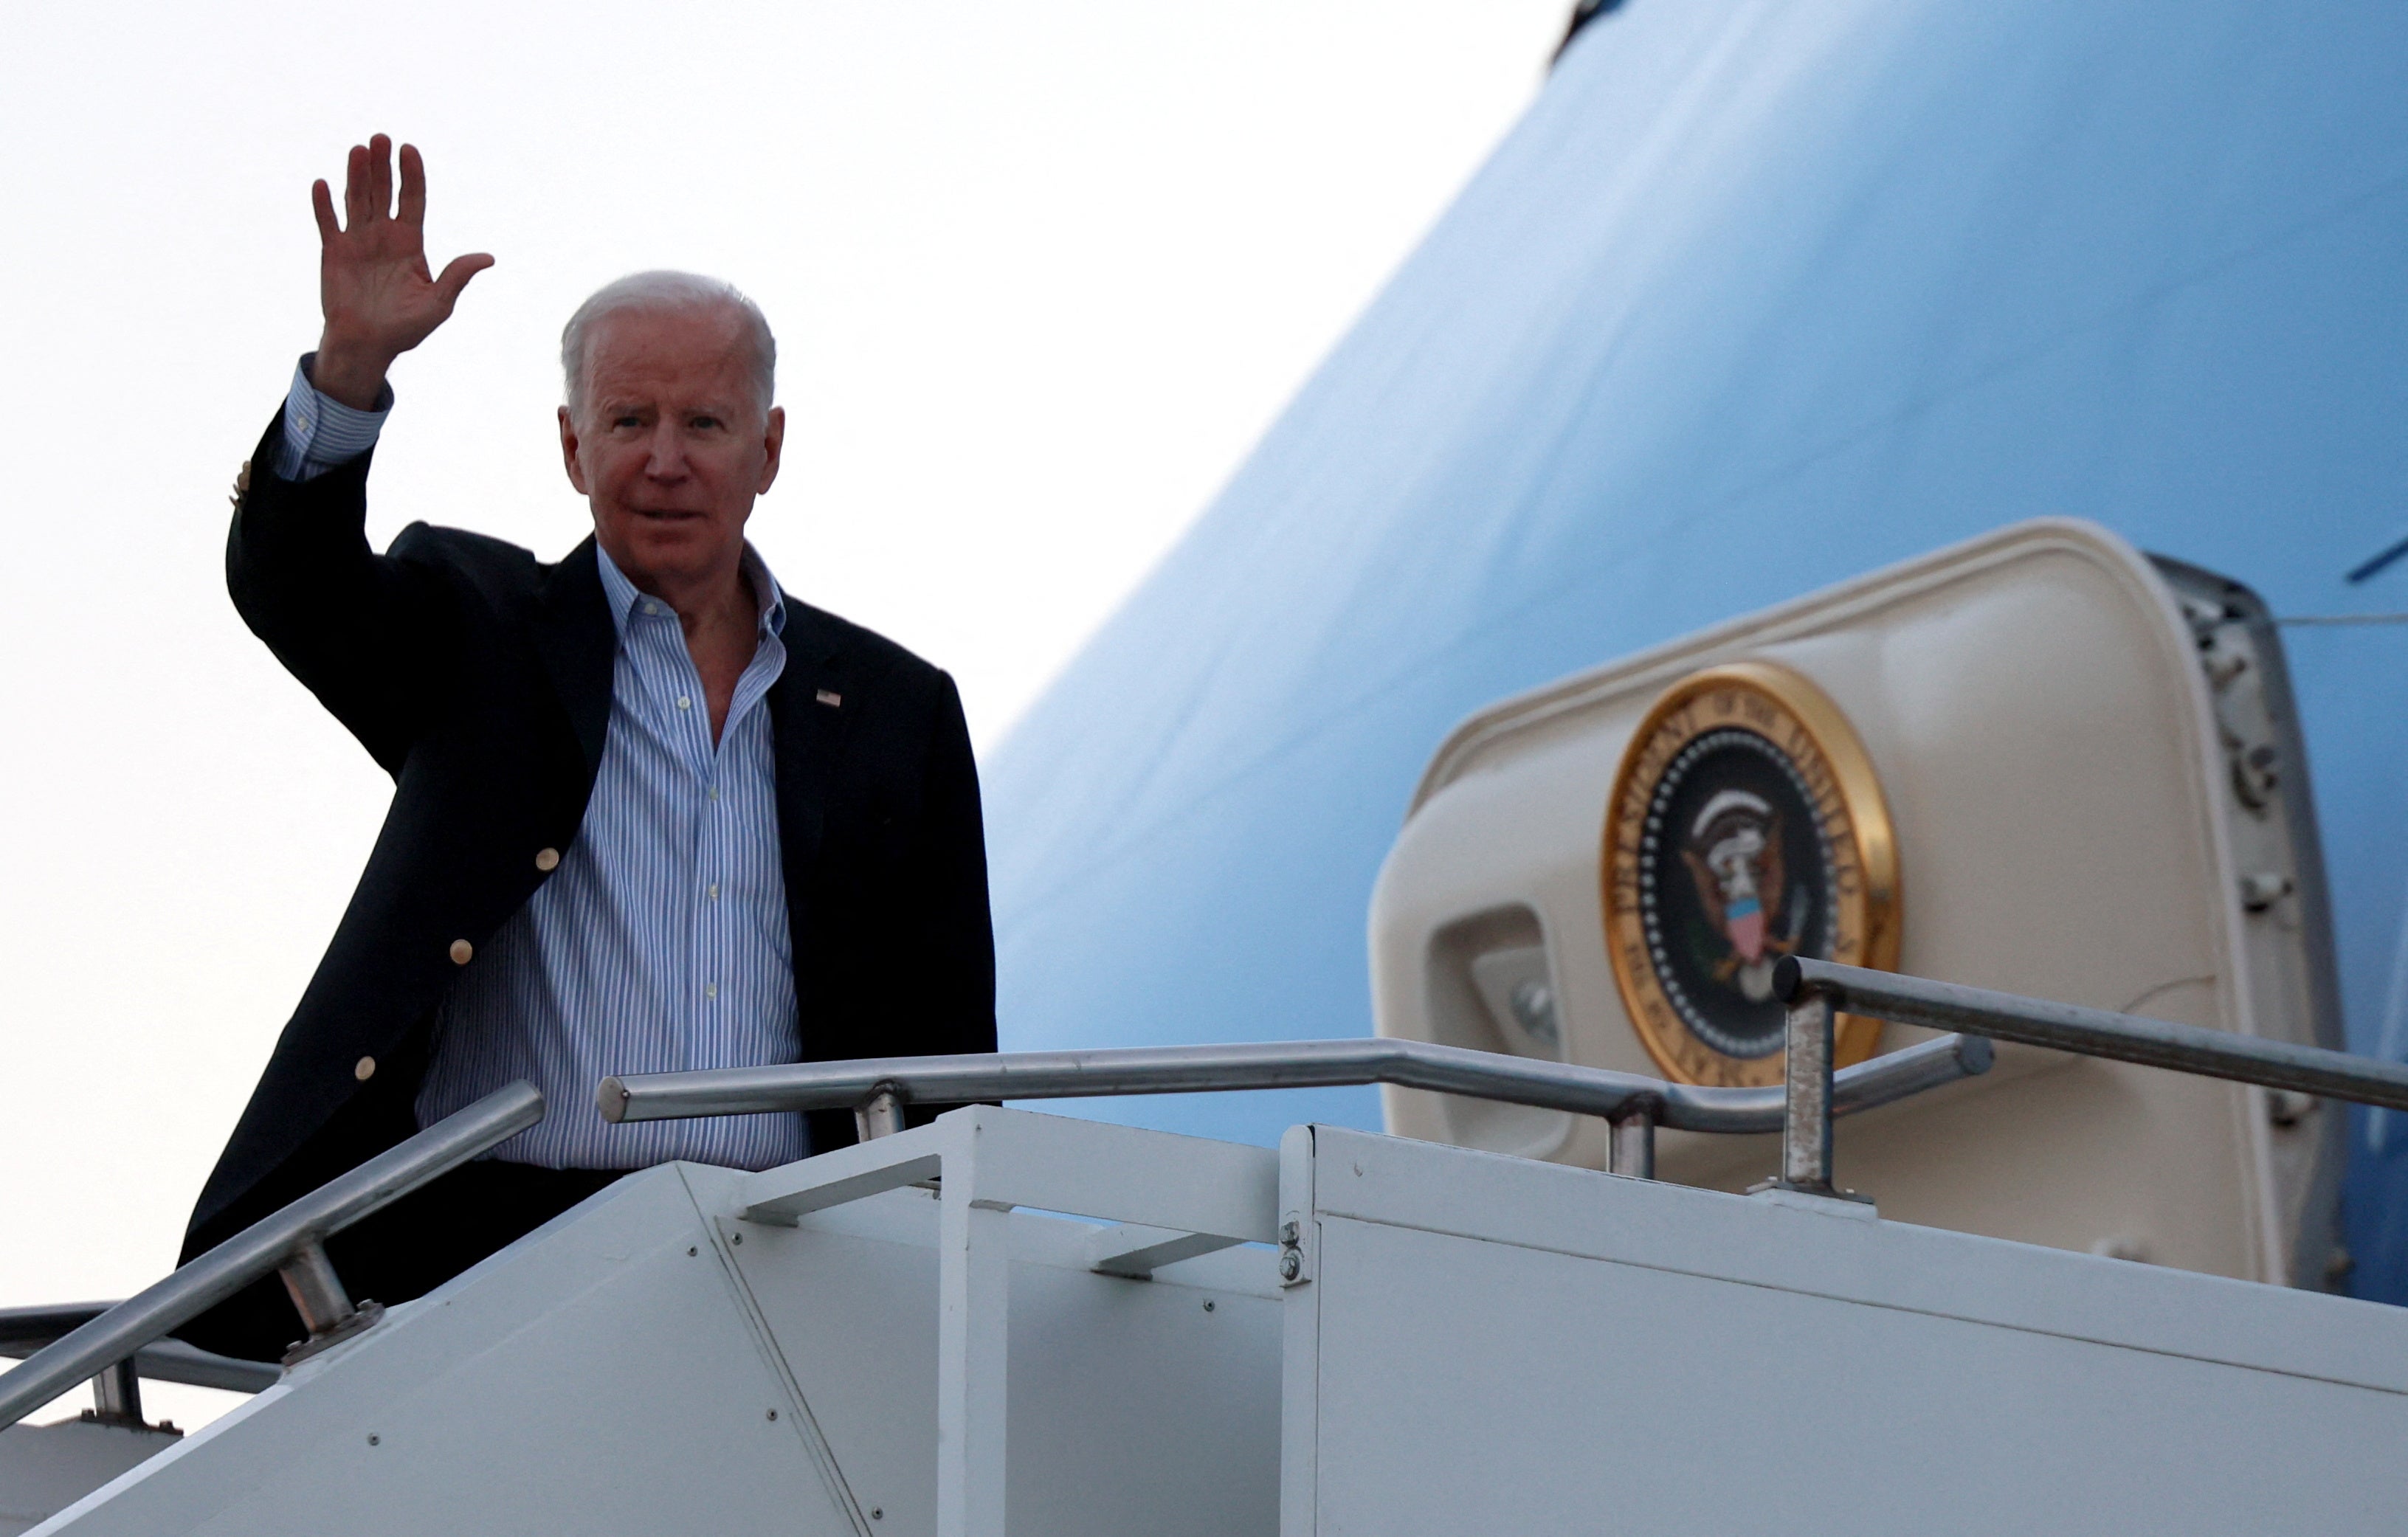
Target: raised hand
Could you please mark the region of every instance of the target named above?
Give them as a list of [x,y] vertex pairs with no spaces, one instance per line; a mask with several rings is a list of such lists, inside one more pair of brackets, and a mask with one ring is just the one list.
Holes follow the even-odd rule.
[[392,360],[419,344],[449,317],[470,278],[494,262],[489,253],[464,254],[451,261],[438,276],[432,274],[423,247],[425,186],[422,157],[412,145],[399,147],[399,201],[395,208],[391,139],[380,133],[348,154],[343,223],[337,223],[329,185],[322,179],[312,185],[312,203],[322,238],[321,288],[324,325],[310,381],[322,393],[355,409],[372,409]]

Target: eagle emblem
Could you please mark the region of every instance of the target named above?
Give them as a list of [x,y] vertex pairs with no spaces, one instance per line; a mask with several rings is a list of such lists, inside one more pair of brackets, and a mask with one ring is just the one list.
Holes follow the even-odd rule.
[[[1793,954],[1885,969],[1898,952],[1897,863],[1886,808],[1869,756],[1840,709],[1801,673],[1770,661],[1742,661],[1704,668],[1674,683],[1652,705],[1629,741],[1609,795],[1600,869],[1608,955],[1631,1027],[1668,1077],[1688,1083],[1756,1086],[1780,1082],[1785,1013],[1771,990],[1777,962]],[[1880,1024],[1842,1015],[1834,1056],[1842,1067],[1870,1054]]]
[[1772,970],[1779,958],[1797,950],[1808,895],[1801,892],[1788,904],[1801,920],[1781,930],[1784,898],[1783,877],[1784,818],[1766,798],[1744,790],[1726,789],[1713,794],[1697,815],[1680,854],[1695,883],[1700,906],[1729,946],[1728,953],[1715,961],[1712,973],[1716,981],[1736,986],[1751,1002],[1762,1002],[1770,998]]

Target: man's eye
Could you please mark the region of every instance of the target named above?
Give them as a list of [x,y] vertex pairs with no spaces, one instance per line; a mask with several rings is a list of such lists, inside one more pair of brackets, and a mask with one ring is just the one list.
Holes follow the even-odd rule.
[[692,419],[692,425],[698,430],[708,430],[717,428],[722,422],[714,416],[703,415]]
[[640,418],[631,414],[619,416],[613,420],[612,426],[619,428],[627,428],[638,427],[641,425]]

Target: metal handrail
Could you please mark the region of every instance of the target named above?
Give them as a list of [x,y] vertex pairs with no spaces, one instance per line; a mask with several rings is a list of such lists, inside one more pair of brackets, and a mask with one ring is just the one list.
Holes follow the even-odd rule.
[[[1638,1117],[1675,1129],[1733,1133],[1775,1131],[1783,1125],[1784,1097],[1780,1087],[1729,1088],[1674,1084],[1635,1074],[1407,1040],[1371,1039],[884,1058],[607,1078],[597,1088],[598,1109],[612,1123],[850,1107],[866,1115],[879,1099],[937,1103],[1386,1085],[1623,1120]],[[1835,1079],[1836,1112],[1866,1110],[1988,1069],[1988,1042],[1971,1036],[1933,1041],[1842,1070]]]
[[2408,1109],[2408,1067],[2320,1048],[1790,955],[1776,964],[1773,991],[1786,1004],[1786,1110],[1780,1185],[1817,1193],[1831,1194],[1833,1081],[1828,1064],[1835,1014],[1840,1012],[2376,1106]]
[[1811,959],[1787,957],[1775,970],[1774,991],[1787,1004],[1811,991],[1828,998],[1837,1011],[1905,1024],[1928,1027],[2382,1107],[2408,1110],[2408,1066],[2327,1049]]
[[[133,1358],[139,1378],[252,1393],[272,1386],[281,1373],[275,1365],[217,1355],[174,1340],[161,1340],[144,1346]],[[118,1305],[114,1300],[0,1309],[0,1357],[26,1357]]]
[[104,1372],[271,1272],[283,1271],[314,1341],[342,1337],[346,1324],[375,1315],[351,1309],[322,1254],[322,1241],[542,1119],[543,1096],[523,1080],[496,1091],[291,1203],[41,1349],[0,1378],[0,1429],[79,1384]]
[[0,1309],[0,1353],[29,1354],[95,1318],[119,1304],[115,1301],[91,1301],[85,1302]]

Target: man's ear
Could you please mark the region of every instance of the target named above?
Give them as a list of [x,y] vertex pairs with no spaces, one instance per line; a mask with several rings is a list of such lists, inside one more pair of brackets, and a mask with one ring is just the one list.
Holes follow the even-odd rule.
[[578,433],[568,407],[564,405],[558,409],[557,415],[565,469],[573,487],[581,495],[590,495],[578,456]]
[[774,407],[767,412],[765,432],[765,464],[755,489],[755,496],[767,493],[776,478],[781,465],[785,415],[782,407]]

